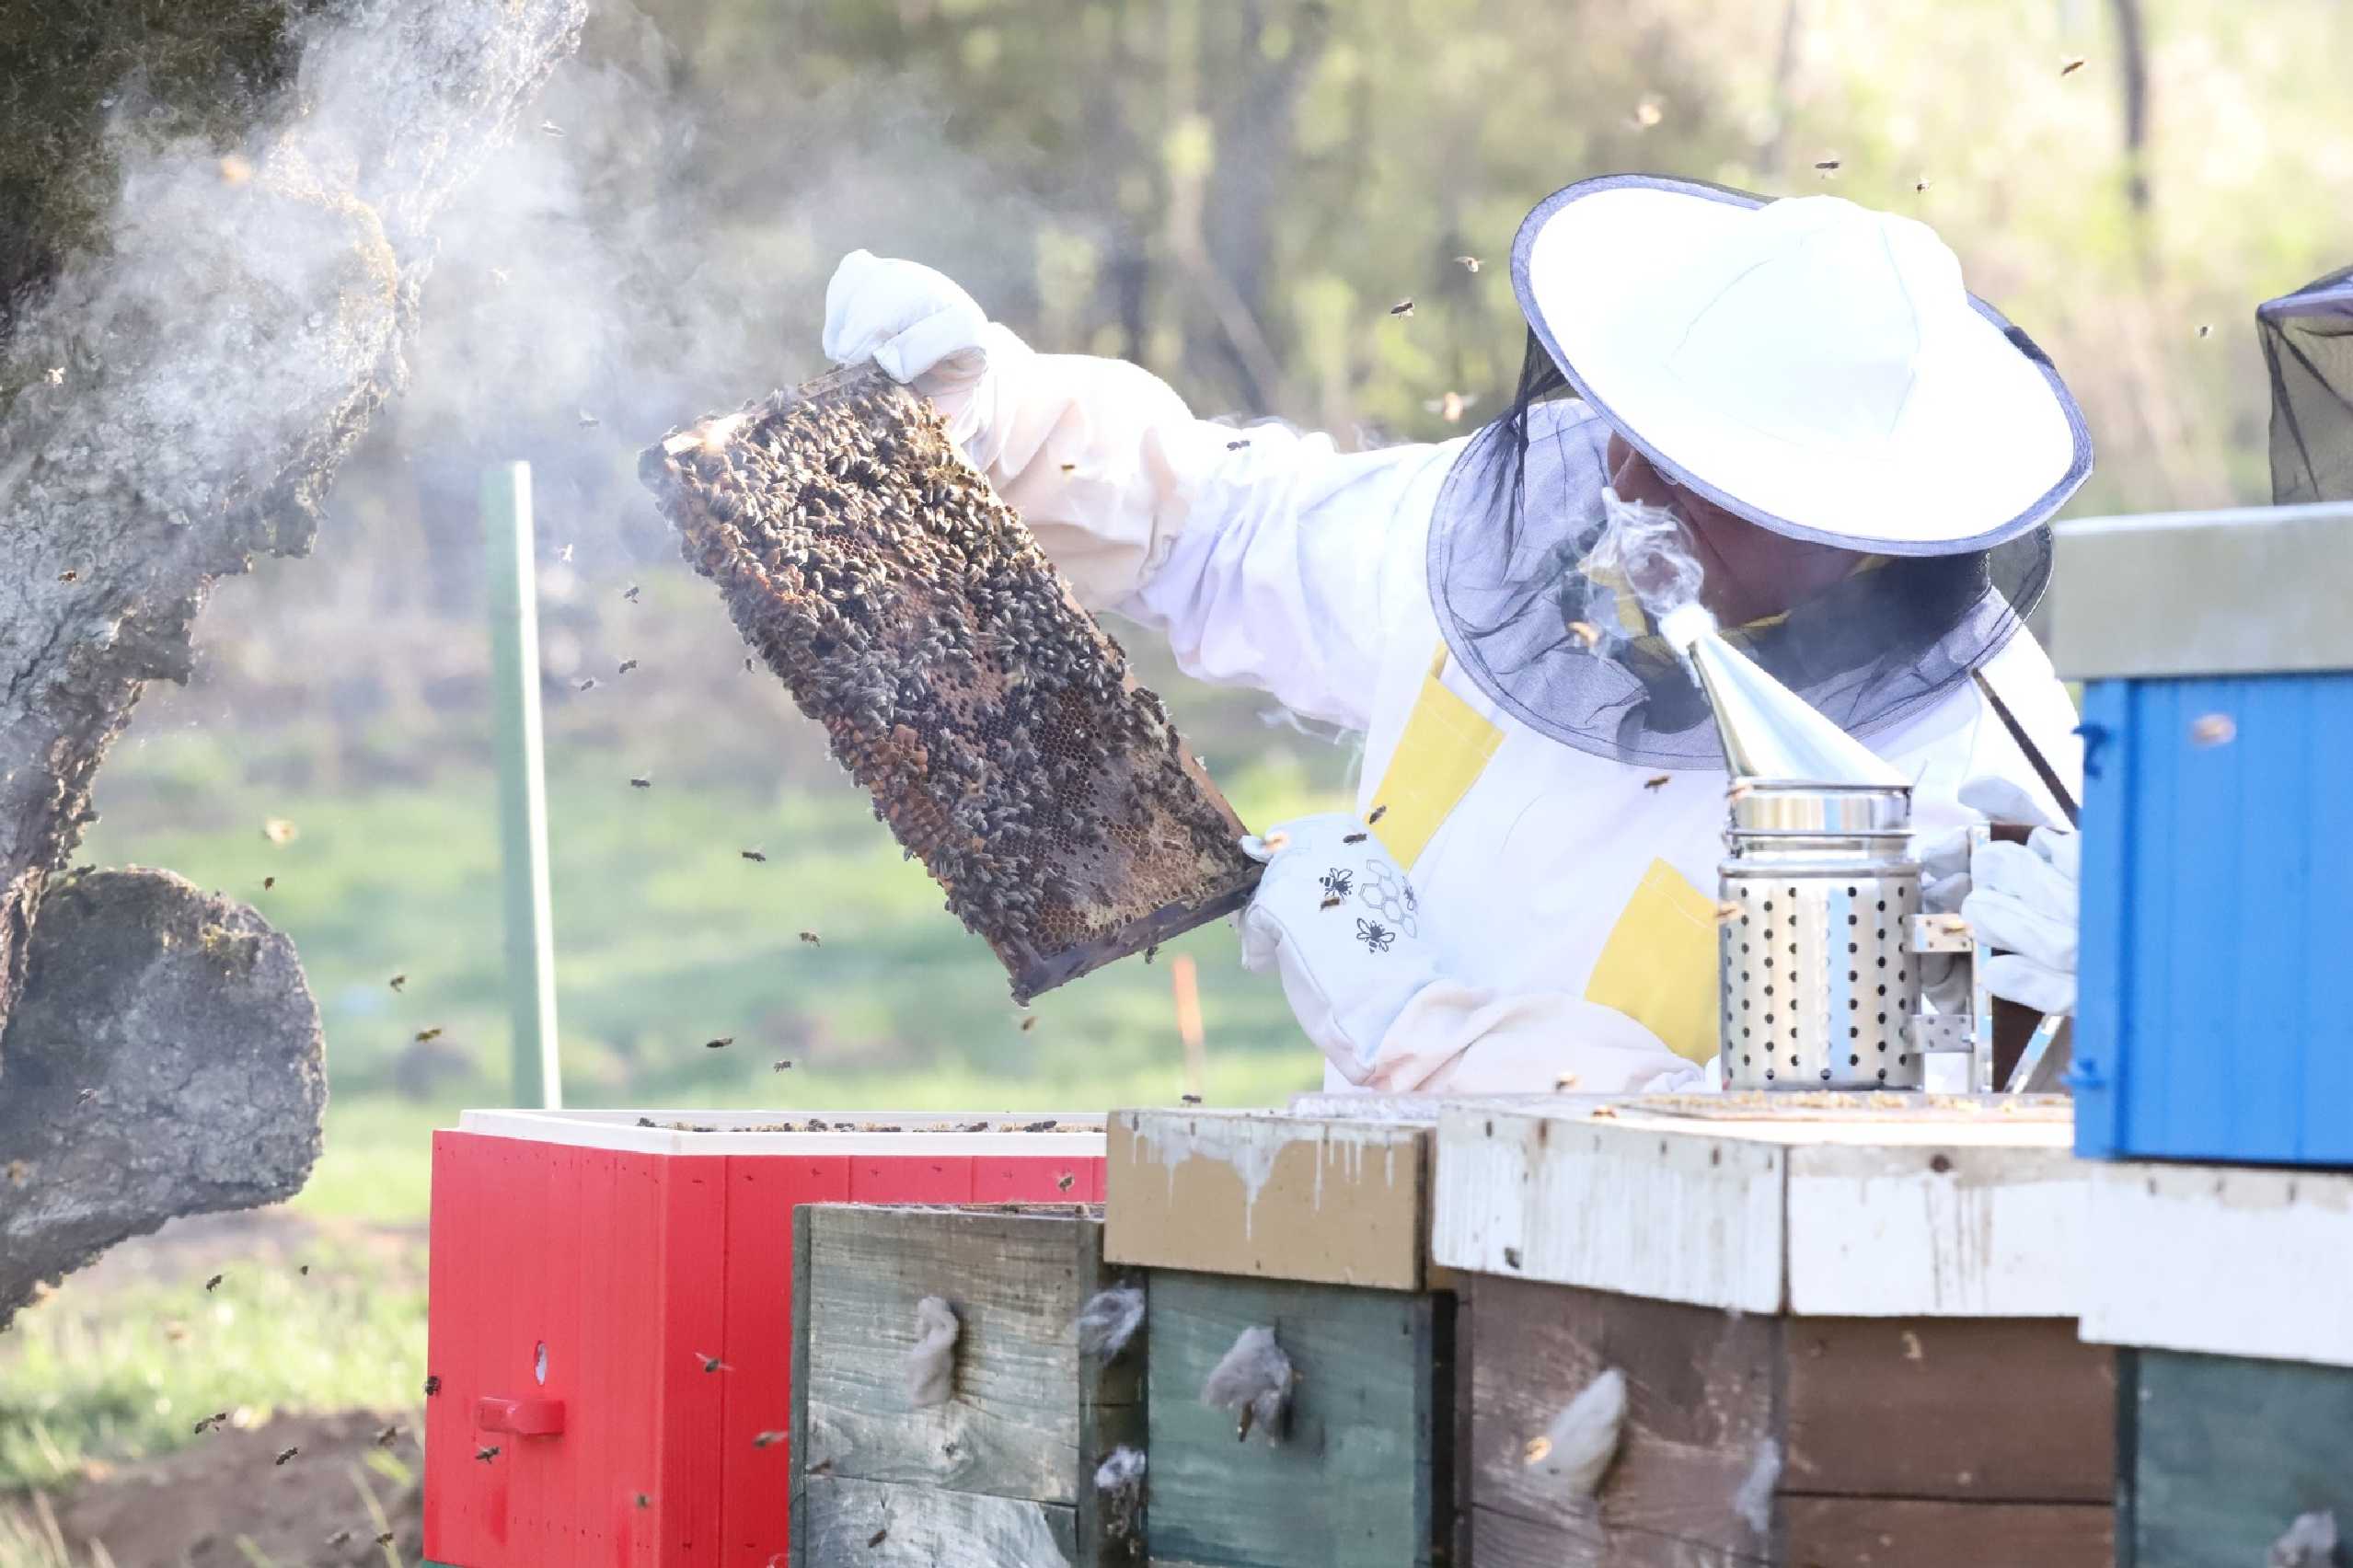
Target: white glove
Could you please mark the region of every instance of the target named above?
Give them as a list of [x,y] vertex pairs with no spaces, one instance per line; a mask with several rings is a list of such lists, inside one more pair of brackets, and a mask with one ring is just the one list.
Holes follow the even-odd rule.
[[1336,813],[1308,818],[1241,841],[1245,850],[1267,864],[1258,892],[1240,919],[1243,966],[1255,973],[1275,970],[1302,1028],[1351,1084],[1385,1092],[1653,1092],[1702,1088],[1702,1069],[1670,1054],[1654,1035],[1622,1012],[1564,995],[1538,993],[1499,997],[1448,978],[1422,930],[1418,901],[1409,881],[1355,815]]
[[[1983,962],[1989,991],[2044,1013],[2072,1013],[2075,1004],[2080,837],[2050,822],[2030,793],[2010,778],[1989,776],[1968,780],[1959,790],[1959,801],[1994,823],[2034,827],[2026,845],[1991,841],[1966,859],[1967,830],[1958,829],[1923,839],[1914,850],[1922,866],[1924,906],[1932,913],[1960,913],[1982,945],[2008,950]],[[1924,958],[1920,972],[1939,1012],[1956,1010],[1962,967],[1950,958],[1939,965]]]
[[983,395],[990,376],[992,340],[1010,338],[1001,328],[992,328],[983,309],[961,286],[935,269],[909,260],[880,258],[859,248],[843,257],[827,286],[822,348],[827,359],[845,366],[871,360],[893,379],[912,386],[933,402],[949,423],[952,437],[986,469],[986,460],[975,451],[983,445],[992,398]]

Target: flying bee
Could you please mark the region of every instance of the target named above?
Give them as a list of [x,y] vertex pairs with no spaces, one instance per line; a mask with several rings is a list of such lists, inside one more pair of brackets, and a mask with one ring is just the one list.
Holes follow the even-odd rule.
[[869,1550],[878,1547],[888,1538],[888,1527],[886,1526],[876,1530],[869,1539],[866,1544]]
[[1599,628],[1592,623],[1581,620],[1567,622],[1566,632],[1588,651],[1597,647],[1602,640],[1602,634]]
[[651,1501],[649,1494],[640,1493],[635,1494],[633,1501],[636,1507],[640,1509],[645,1509],[650,1508]]
[[1181,1095],[1181,1102],[1189,1105],[1199,1105],[1203,1103],[1203,1098],[1200,1094],[1185,1093]]
[[785,1440],[788,1434],[781,1431],[769,1430],[761,1432],[755,1435],[753,1440],[753,1446],[756,1448],[765,1448]]
[[2063,61],[2058,74],[2063,78],[2081,69],[2086,63],[2085,58],[2081,56],[2070,56]]
[[1037,1020],[1034,1014],[1022,1018],[1019,1027],[1021,1032],[1026,1033],[1034,1029]]
[[1459,423],[1467,410],[1477,401],[1477,397],[1449,390],[1437,398],[1427,400],[1424,403],[1424,410],[1438,414],[1446,423]]
[[438,1375],[428,1375],[423,1383],[423,1392],[426,1397],[437,1396],[441,1392],[442,1379]]
[[78,579],[79,574],[77,570],[72,569],[67,569],[59,573],[57,581],[62,583],[70,584],[75,582]]
[[267,892],[274,888],[275,875],[265,876],[262,885],[263,891]]
[[414,1036],[414,1042],[418,1043],[428,1043],[438,1038],[444,1032],[441,1026],[434,1026],[418,1032]]
[[1061,473],[1067,474],[1075,472],[1077,467],[1076,463],[1063,463],[1059,465]]
[[292,842],[299,836],[299,830],[296,824],[288,819],[277,818],[265,819],[263,829],[264,836],[271,844],[282,847]]
[[1226,444],[1227,451],[1238,451],[1248,447],[1251,444],[1246,439],[1228,441]]
[[1929,190],[1932,182],[1926,177],[1916,181],[1914,188],[1916,192],[1924,192]]
[[591,676],[582,679],[577,683],[577,689],[583,693],[594,689],[598,683],[594,677]]
[[584,410],[581,410],[578,414],[577,419],[578,425],[582,428],[591,428],[598,425],[602,422],[597,417]]
[[1341,906],[1346,901],[1339,894],[1331,894],[1322,899],[1319,906],[1321,910],[1328,910]]
[[192,1435],[201,1435],[227,1422],[229,1412],[223,1411],[199,1419],[192,1426]]
[[351,1540],[354,1532],[349,1527],[336,1530],[326,1538],[326,1544],[331,1547],[340,1547]]
[[1527,1441],[1523,1447],[1523,1466],[1531,1466],[1540,1463],[1551,1454],[1553,1444],[1548,1435],[1539,1435]]
[[290,1446],[276,1454],[273,1462],[274,1466],[283,1467],[297,1455],[299,1451],[298,1446]]
[[763,850],[755,849],[744,849],[739,851],[739,858],[755,863],[766,863],[767,859]]
[[780,1072],[790,1070],[794,1065],[791,1059],[786,1058],[779,1060],[772,1065],[772,1071]]
[[1359,832],[1344,836],[1343,840],[1344,845],[1354,845],[1364,842],[1368,836],[1367,833]]
[[396,1442],[399,1435],[399,1430],[397,1424],[387,1424],[376,1433],[374,1439],[375,1446],[382,1447],[389,1447]]
[[1469,272],[1474,274],[1478,273],[1482,263],[1477,256],[1464,255],[1454,258],[1455,261]]
[[640,585],[632,582],[623,592],[621,596],[629,603],[636,603],[640,601],[641,591]]
[[1415,304],[1410,296],[1401,300],[1390,307],[1388,314],[1393,317],[1410,317],[1413,313]]
[[1066,1172],[1058,1177],[1055,1184],[1058,1191],[1067,1192],[1070,1191],[1075,1182],[1075,1175]]
[[695,1352],[696,1358],[704,1373],[710,1374],[732,1369],[721,1357]]
[[1385,803],[1376,806],[1366,819],[1368,825],[1377,825],[1386,813],[1388,808]]
[[551,120],[544,119],[538,128],[542,133],[559,138],[565,136],[565,132]]
[[474,1457],[477,1461],[486,1463],[493,1462],[502,1450],[497,1445],[486,1445],[477,1447]]
[[617,671],[617,675],[625,674],[639,666],[640,661],[634,658],[629,658],[619,662]]
[[732,1044],[734,1037],[725,1036],[707,1040],[704,1043],[706,1049],[723,1049]]
[[1649,778],[1644,781],[1644,788],[1647,790],[1655,792],[1667,785],[1670,780],[1671,776],[1667,774],[1658,774]]
[[1288,847],[1289,839],[1288,834],[1280,830],[1267,834],[1261,841],[1263,848],[1270,855],[1275,854]]
[[1645,130],[1655,127],[1663,119],[1663,108],[1655,98],[1645,97],[1637,102],[1630,117],[1630,123],[1635,130]]
[[389,1545],[395,1540],[397,1533],[394,1529],[386,1529],[374,1537],[374,1543],[379,1547]]
[[213,1291],[223,1283],[225,1277],[224,1274],[217,1273],[208,1278],[203,1287],[208,1294]]
[[1816,160],[1813,165],[1814,168],[1826,179],[1835,174],[1841,167],[1841,160],[1836,157]]
[[567,543],[560,547],[558,555],[559,562],[570,563],[573,560],[575,545],[571,543]]
[[404,972],[389,978],[388,986],[396,992],[401,992],[405,986],[408,977]]
[[652,786],[652,782],[649,776],[633,776],[629,780],[629,786],[634,789],[642,790],[650,790]]
[[1557,1075],[1555,1082],[1555,1091],[1566,1091],[1574,1089],[1580,1081],[1580,1075],[1572,1071]]
[[2197,329],[2197,336],[2201,339],[2209,338],[2212,330],[2210,324],[2200,324]]
[[1743,905],[1735,901],[1719,901],[1715,906],[1715,917],[1718,924],[1724,924],[1740,917],[1743,912]]
[[799,940],[811,946],[822,946],[819,935],[813,930],[802,930],[799,934]]

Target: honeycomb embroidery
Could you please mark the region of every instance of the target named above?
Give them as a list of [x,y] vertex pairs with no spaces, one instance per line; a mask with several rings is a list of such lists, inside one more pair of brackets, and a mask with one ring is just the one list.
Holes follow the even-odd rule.
[[1395,930],[1411,939],[1418,936],[1417,920],[1418,900],[1410,884],[1393,864],[1384,859],[1367,859],[1357,890],[1359,901],[1389,924]]

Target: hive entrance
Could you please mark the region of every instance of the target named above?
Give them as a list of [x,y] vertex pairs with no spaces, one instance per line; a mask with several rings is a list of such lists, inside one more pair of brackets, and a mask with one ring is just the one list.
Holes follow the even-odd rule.
[[841,372],[675,432],[642,455],[640,473],[679,533],[687,561],[718,583],[737,628],[808,714],[826,726],[834,755],[873,796],[876,814],[946,889],[947,907],[989,943],[1008,970],[1019,1001],[1242,905],[1259,872],[1236,844],[1242,824],[1184,747],[1158,697],[1136,684],[1123,651],[1079,605],[1018,516],[959,455],[930,406],[869,366]]

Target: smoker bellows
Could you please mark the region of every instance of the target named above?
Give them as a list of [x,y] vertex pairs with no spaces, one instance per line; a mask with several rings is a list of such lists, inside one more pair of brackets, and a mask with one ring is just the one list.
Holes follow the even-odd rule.
[[643,455],[640,472],[680,532],[686,559],[719,584],[739,630],[829,733],[835,755],[874,796],[876,813],[947,890],[947,907],[988,941],[1009,973],[1018,1001],[1240,906],[1258,872],[1235,844],[1242,825],[1183,746],[1158,697],[1136,685],[1122,650],[1080,607],[1018,517],[960,457],[929,406],[869,366],[838,373],[675,432]]

